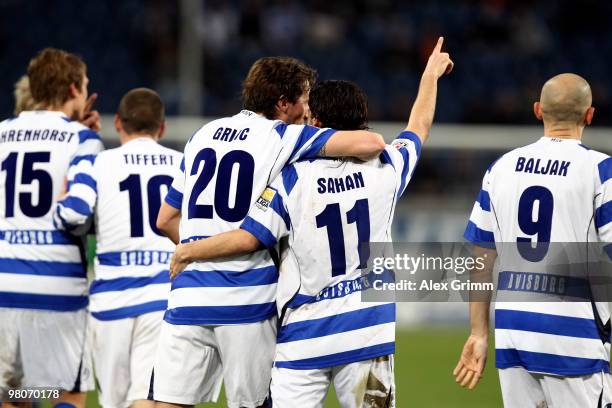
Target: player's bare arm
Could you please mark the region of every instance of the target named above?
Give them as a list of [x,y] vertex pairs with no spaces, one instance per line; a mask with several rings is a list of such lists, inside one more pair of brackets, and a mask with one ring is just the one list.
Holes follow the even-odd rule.
[[[458,363],[453,372],[456,382],[462,387],[466,387],[471,390],[474,389],[482,377],[487,360],[489,328],[490,292],[486,291],[475,293],[470,293],[470,318],[471,332],[464,346]],[[497,254],[495,249],[489,249],[482,247],[474,246],[474,256],[484,259],[484,268],[480,269],[473,269],[470,273],[470,280],[473,282],[492,282],[492,273]]]
[[321,156],[330,157],[354,157],[364,161],[377,157],[385,149],[385,142],[383,138],[380,134],[364,130],[356,131],[338,131],[332,135],[323,148],[320,153]]
[[450,73],[454,65],[448,53],[442,51],[443,37],[440,37],[430,57],[422,75],[418,93],[412,108],[408,124],[406,130],[413,132],[418,135],[423,144],[428,137],[433,122],[435,110],[437,94],[437,84],[438,80],[442,75]]
[[157,228],[173,242],[173,243],[178,244],[180,239],[179,236],[179,227],[181,214],[180,210],[173,207],[165,202],[163,202],[160,209],[156,223]]
[[212,237],[184,244],[179,244],[176,249],[172,257],[170,265],[170,275],[172,279],[179,274],[191,263],[197,261],[204,261],[219,258],[238,255],[255,251],[260,245],[259,240],[250,233],[242,229],[237,229],[232,231],[222,233]]

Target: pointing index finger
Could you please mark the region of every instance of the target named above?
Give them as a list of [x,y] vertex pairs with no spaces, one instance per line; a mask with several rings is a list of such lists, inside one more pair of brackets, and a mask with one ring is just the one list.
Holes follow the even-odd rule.
[[441,52],[442,46],[444,41],[444,37],[440,36],[434,49],[434,53],[438,53]]
[[85,111],[88,112],[90,111],[93,106],[94,102],[97,100],[98,94],[96,93],[92,93],[89,97],[86,102]]

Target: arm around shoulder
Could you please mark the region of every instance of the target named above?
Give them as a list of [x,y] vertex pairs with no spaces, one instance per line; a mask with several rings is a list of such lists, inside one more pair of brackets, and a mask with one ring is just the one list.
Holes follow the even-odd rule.
[[329,139],[321,152],[321,156],[332,157],[354,157],[366,161],[374,158],[381,154],[385,147],[385,142],[382,136],[377,133],[365,130],[357,130],[355,131],[337,131]]

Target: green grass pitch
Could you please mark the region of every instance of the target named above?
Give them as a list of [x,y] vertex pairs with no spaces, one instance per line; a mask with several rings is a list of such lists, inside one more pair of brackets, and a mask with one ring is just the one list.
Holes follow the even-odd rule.
[[[433,328],[427,329],[398,330],[395,360],[396,368],[397,408],[411,407],[428,408],[452,407],[489,408],[502,406],[497,373],[494,367],[494,350],[492,344],[489,349],[490,354],[483,380],[474,391],[468,391],[455,384],[452,373],[467,335],[467,329]],[[334,393],[331,389],[324,408],[338,408]],[[88,408],[98,408],[97,393],[89,393],[88,398]],[[217,404],[202,404],[200,408],[226,407],[223,397]],[[42,404],[46,408],[49,404]]]

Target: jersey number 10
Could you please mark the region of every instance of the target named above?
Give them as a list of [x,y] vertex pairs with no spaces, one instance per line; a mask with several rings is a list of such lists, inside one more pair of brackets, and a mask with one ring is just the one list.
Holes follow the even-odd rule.
[[[120,191],[127,191],[129,196],[130,208],[130,231],[131,237],[144,237],[143,200],[141,182],[141,178],[139,174],[131,174],[119,184]],[[164,185],[169,188],[172,182],[172,177],[168,175],[157,175],[150,178],[147,184],[148,218],[150,227],[153,232],[158,235],[163,236],[163,234],[157,229],[156,224],[157,217],[162,203],[161,190],[161,186]]]

